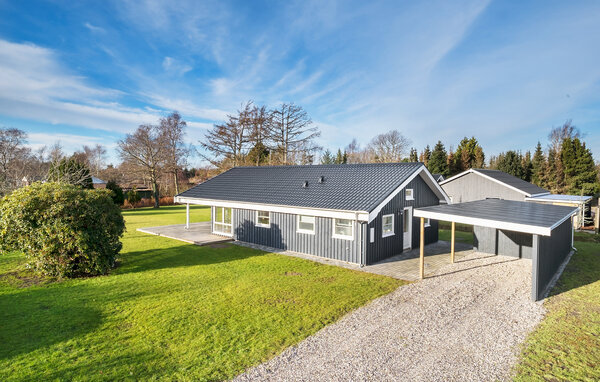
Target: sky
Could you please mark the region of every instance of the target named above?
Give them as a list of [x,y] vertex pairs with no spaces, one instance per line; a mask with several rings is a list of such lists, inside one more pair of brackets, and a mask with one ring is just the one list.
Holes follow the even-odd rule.
[[476,136],[488,156],[505,150],[532,150],[539,139],[545,145],[550,129],[570,119],[581,129],[596,159],[600,161],[600,2],[594,1],[338,1],[161,1],[147,0],[87,2],[61,1],[0,1],[0,126],[20,128],[28,133],[29,144],[34,148],[60,141],[67,152],[98,143],[108,147],[111,161],[117,163],[116,142],[143,123],[154,123],[176,109],[188,123],[187,141],[197,144],[206,131],[249,100],[271,106],[290,101],[303,107],[323,133],[318,143],[332,150],[346,146],[354,137],[364,147],[374,135],[397,128],[420,150],[439,141],[455,148],[463,136]]

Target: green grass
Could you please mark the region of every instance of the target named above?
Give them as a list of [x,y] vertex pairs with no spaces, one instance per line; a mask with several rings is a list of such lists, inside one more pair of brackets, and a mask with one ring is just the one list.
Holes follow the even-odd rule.
[[[185,223],[185,209],[180,205],[157,210],[145,209],[124,212],[127,228],[119,267],[106,276],[62,281],[38,279],[25,269],[23,255],[16,253],[0,255],[0,380],[217,380],[231,378],[248,367],[262,362],[340,318],[345,313],[395,289],[402,283],[393,279],[231,245],[224,248],[200,247],[137,232],[138,227]],[[192,221],[209,220],[208,208],[196,207],[192,209]]]
[[[455,238],[456,242],[460,242],[468,244],[473,244],[473,233],[471,232],[466,232],[455,230]],[[447,241],[450,242],[451,240],[451,230],[439,229],[439,240]]]
[[547,311],[546,317],[528,338],[521,355],[522,359],[517,367],[516,381],[600,381],[600,244],[576,241],[575,245],[578,250],[573,256],[559,281],[544,304]]

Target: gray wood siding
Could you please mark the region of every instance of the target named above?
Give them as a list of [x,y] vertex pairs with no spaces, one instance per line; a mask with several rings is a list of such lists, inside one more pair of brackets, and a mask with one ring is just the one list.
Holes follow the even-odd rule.
[[[365,239],[367,243],[366,246],[366,264],[371,264],[403,252],[403,214],[404,207],[412,206],[413,208],[435,205],[439,205],[439,199],[419,175],[408,184],[407,187],[386,204],[375,219],[367,226]],[[394,214],[394,229],[395,235],[386,237],[382,237],[382,215]],[[425,243],[432,243],[438,241],[438,221],[431,220],[431,226],[425,229]],[[412,248],[419,247],[419,230],[420,218],[412,218]],[[413,188],[414,200],[406,200],[405,193],[406,188]],[[374,228],[374,242],[371,244],[370,235],[371,228]]]
[[531,259],[532,253],[532,235],[530,234],[509,231],[486,227],[473,226],[474,249],[480,252],[513,257]]
[[501,184],[474,173],[469,173],[441,186],[451,199],[452,203],[461,203],[492,198],[497,198],[506,200],[525,201],[525,195]]
[[333,238],[333,218],[315,217],[315,234],[297,233],[297,215],[271,212],[270,228],[256,226],[256,210],[234,209],[234,238],[237,240],[271,247],[286,250],[314,255],[327,258],[360,264],[362,234],[364,230],[360,224],[355,223],[354,230],[354,240],[348,240]]
[[538,246],[539,250],[537,261],[533,261],[534,289],[532,293],[535,300],[541,299],[548,285],[571,250],[572,228],[571,218],[567,220],[553,230],[551,236],[539,236]]

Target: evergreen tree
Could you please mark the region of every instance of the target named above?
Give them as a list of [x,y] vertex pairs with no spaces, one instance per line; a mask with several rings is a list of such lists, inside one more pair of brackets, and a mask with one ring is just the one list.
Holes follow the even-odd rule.
[[553,192],[557,189],[557,154],[555,150],[549,147],[548,154],[548,158],[544,180],[543,187]]
[[453,156],[454,163],[453,168],[457,173],[471,168],[482,167],[484,166],[485,157],[482,149],[475,137],[468,138],[464,137],[459,144],[456,151]]
[[600,186],[598,182],[598,175],[595,166],[593,156],[590,150],[585,147],[587,146],[578,139],[580,138],[575,138],[573,141],[573,147],[575,154],[575,160],[574,167],[569,178],[567,178],[567,188],[568,192],[574,194],[595,195],[600,190]]
[[412,148],[410,149],[409,162],[418,162],[419,160],[417,153],[417,150],[414,148]]
[[532,169],[531,182],[539,186],[543,187],[544,180],[543,179],[545,175],[546,160],[543,153],[541,143],[538,141],[534,155],[532,161]]
[[476,168],[484,168],[485,166],[485,156],[483,150],[478,144],[475,148],[474,158],[473,167]]
[[523,174],[522,179],[528,182],[531,182],[533,168],[530,151],[527,151],[525,156],[522,157],[522,162]]
[[498,170],[499,170],[517,177],[523,179],[524,175],[524,170],[522,164],[522,159],[520,154],[514,151],[510,150],[500,157],[498,161]]
[[93,189],[93,184],[89,169],[86,164],[77,160],[73,157],[69,158],[64,158],[58,161],[52,162],[49,169],[47,177],[49,181],[71,184],[87,189]]
[[321,164],[332,164],[334,163],[334,159],[330,151],[330,150],[327,149],[321,158]]
[[445,177],[449,175],[448,160],[448,155],[442,142],[438,141],[433,150],[427,164],[427,167],[431,173],[443,175]]
[[335,160],[334,158],[334,163],[337,164],[346,164],[347,162],[347,155],[345,151],[342,153],[341,149],[338,149],[336,156]]
[[431,158],[431,150],[429,145],[426,146],[426,147],[421,153],[419,157],[419,161],[424,163],[427,166]]

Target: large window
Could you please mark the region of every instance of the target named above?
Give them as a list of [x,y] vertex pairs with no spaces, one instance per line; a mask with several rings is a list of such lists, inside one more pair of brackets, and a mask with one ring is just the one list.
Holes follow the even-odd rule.
[[223,207],[214,207],[214,211],[213,232],[219,234],[232,235],[232,209]]
[[386,237],[395,235],[394,228],[394,217],[393,213],[388,215],[383,215],[382,218],[382,237]]
[[352,220],[348,219],[334,219],[333,224],[334,225],[333,230],[333,237],[336,238],[351,240],[353,239],[353,224]]
[[256,214],[256,226],[269,228],[270,226],[270,212],[266,211],[257,211]]
[[313,216],[298,215],[297,224],[297,232],[301,233],[314,234],[315,232],[315,217]]

